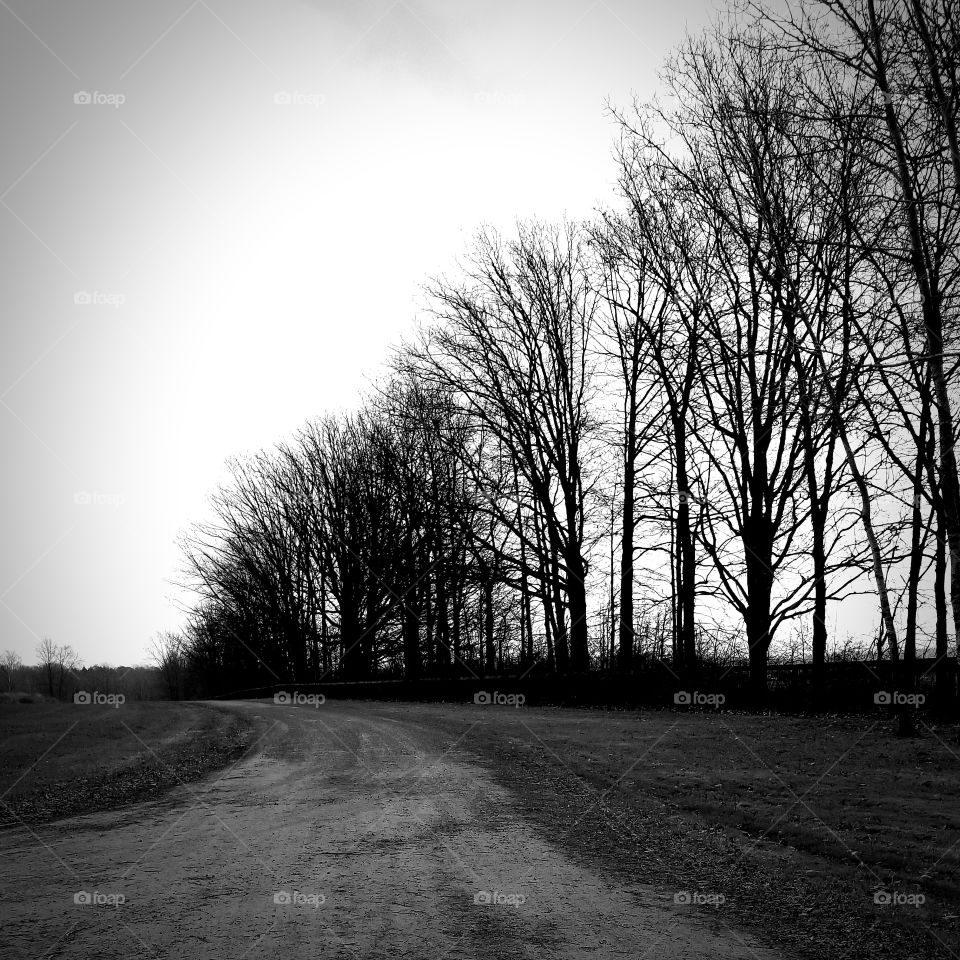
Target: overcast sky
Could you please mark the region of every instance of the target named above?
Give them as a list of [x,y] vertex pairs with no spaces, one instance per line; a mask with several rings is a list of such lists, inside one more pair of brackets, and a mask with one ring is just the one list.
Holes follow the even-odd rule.
[[0,163],[4,348],[0,353],[0,416],[4,449],[0,643],[31,662],[40,636],[74,645],[86,662],[137,663],[155,630],[179,627],[177,535],[203,514],[228,456],[274,444],[315,414],[349,407],[417,314],[424,279],[450,268],[480,224],[509,227],[516,217],[587,216],[612,194],[614,128],[603,107],[653,95],[659,64],[684,33],[708,22],[713,7],[701,2],[385,0],[117,0],[0,0],[4,148]]

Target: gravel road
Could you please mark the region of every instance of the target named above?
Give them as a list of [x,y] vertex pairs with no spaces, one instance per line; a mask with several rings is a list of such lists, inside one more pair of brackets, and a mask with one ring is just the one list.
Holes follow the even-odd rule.
[[63,820],[29,830],[20,827],[0,832],[0,898],[3,915],[1,950],[5,958],[312,958],[598,958],[669,960],[676,958],[773,960],[774,955],[743,934],[646,886],[626,887],[574,863],[527,824],[511,798],[459,744],[438,733],[418,706],[329,702],[317,708],[240,701],[229,706],[254,716],[260,738],[244,760],[211,778],[179,788],[158,801]]

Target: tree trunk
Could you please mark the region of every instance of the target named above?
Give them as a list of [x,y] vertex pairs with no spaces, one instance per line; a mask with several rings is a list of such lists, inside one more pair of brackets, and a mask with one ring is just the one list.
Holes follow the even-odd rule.
[[402,634],[404,666],[404,676],[408,679],[415,679],[420,677],[422,673],[422,662],[420,644],[420,618],[417,606],[416,589],[404,599],[403,607]]
[[464,592],[462,582],[458,582],[454,592],[452,625],[453,670],[455,675],[459,676],[461,672],[462,650],[462,635],[461,626],[464,601]]
[[948,714],[953,706],[954,696],[952,668],[957,661],[949,659],[946,592],[945,586],[946,572],[946,558],[945,533],[942,512],[937,511],[937,530],[938,534],[936,542],[934,590],[936,617],[935,631],[937,711],[942,715]]
[[823,688],[827,640],[826,613],[827,607],[826,558],[824,539],[826,520],[826,510],[822,508],[815,497],[811,511],[813,542],[812,552],[814,583],[814,607],[812,615],[812,692],[814,704],[819,702]]
[[567,560],[568,582],[568,601],[570,613],[570,667],[575,672],[587,672],[590,668],[588,637],[587,607],[585,587],[585,571],[583,562],[577,550]]
[[560,582],[559,566],[556,545],[551,547],[551,573],[549,588],[553,611],[553,621],[554,643],[557,671],[565,674],[569,668],[569,649],[564,606]]
[[545,634],[546,654],[548,670],[552,673],[556,671],[556,666],[555,647],[553,638],[552,615],[546,583],[544,582],[539,595],[543,612],[543,618]]
[[431,586],[431,579],[428,575],[424,580],[426,633],[425,657],[427,674],[432,675],[435,662],[434,649],[435,624],[434,609]]
[[764,562],[763,557],[769,557],[769,551],[763,551],[761,544],[757,543],[757,548],[747,550],[747,608],[745,622],[749,654],[751,697],[756,708],[764,707],[767,695],[767,656],[770,643],[772,579],[769,562]]
[[627,437],[628,449],[624,467],[624,479],[620,584],[618,652],[618,668],[625,673],[630,671],[634,657],[634,605],[633,601],[635,514],[635,467],[632,438]]
[[678,575],[677,589],[680,618],[680,641],[682,652],[681,660],[684,673],[690,682],[694,682],[698,671],[695,637],[695,556],[690,521],[691,496],[686,466],[686,444],[685,431],[681,429],[676,431],[677,453],[677,476],[678,488],[685,491],[678,506],[676,521],[676,537],[678,557]]
[[494,668],[494,623],[493,600],[493,580],[491,571],[487,564],[483,564],[483,593],[485,664],[486,674],[493,672]]
[[448,589],[448,582],[443,563],[437,565],[435,586],[436,592],[436,614],[435,637],[436,663],[440,673],[446,672],[451,661]]
[[674,673],[678,676],[683,677],[683,655],[684,651],[682,629],[683,611],[681,607],[678,585],[682,577],[679,552],[677,541],[677,524],[673,521],[670,525],[670,543],[671,607],[672,625],[671,660]]
[[360,647],[360,635],[359,620],[352,604],[348,602],[340,612],[340,621],[342,652],[341,668],[346,679],[351,680],[362,679],[362,662]]

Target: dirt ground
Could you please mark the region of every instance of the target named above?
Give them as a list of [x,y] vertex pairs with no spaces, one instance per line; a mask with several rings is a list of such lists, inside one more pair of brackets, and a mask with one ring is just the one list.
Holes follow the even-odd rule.
[[573,861],[538,833],[512,798],[459,743],[415,708],[329,702],[318,708],[257,702],[230,705],[257,722],[259,739],[244,759],[219,774],[136,806],[0,832],[3,956],[10,958],[212,957],[447,958],[746,958],[770,960],[778,955],[726,923],[721,910],[698,909],[652,887],[622,884]]

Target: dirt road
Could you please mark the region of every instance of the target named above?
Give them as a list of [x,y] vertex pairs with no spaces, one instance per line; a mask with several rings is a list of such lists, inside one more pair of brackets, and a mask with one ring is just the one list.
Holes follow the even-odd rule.
[[436,733],[418,707],[329,702],[318,708],[257,702],[230,705],[259,717],[260,740],[245,760],[214,778],[181,788],[157,802],[64,820],[29,831],[21,828],[0,832],[0,900],[4,917],[0,948],[4,957],[123,958],[135,957],[208,958],[485,958],[743,958],[773,960],[773,955],[743,935],[649,887],[625,888],[577,865],[528,826],[510,798],[458,744]]

